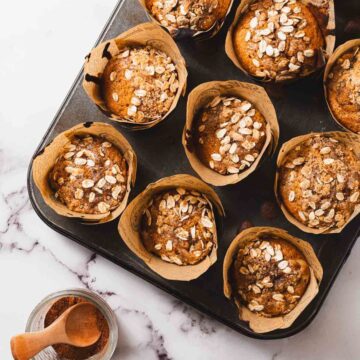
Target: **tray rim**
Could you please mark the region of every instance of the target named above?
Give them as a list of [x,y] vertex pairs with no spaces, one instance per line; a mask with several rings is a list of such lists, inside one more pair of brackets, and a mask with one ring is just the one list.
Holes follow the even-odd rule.
[[[248,337],[261,340],[275,340],[288,338],[297,334],[310,325],[322,307],[325,300],[337,277],[348,258],[356,242],[360,235],[360,226],[357,230],[340,265],[330,276],[329,281],[323,291],[322,295],[318,300],[318,304],[305,320],[296,326],[292,325],[287,329],[280,329],[287,331],[287,334],[282,334],[275,331],[262,334],[256,333],[252,331],[237,327],[232,323],[205,308],[201,303],[194,302],[191,298],[165,286],[155,280],[149,275],[143,273],[134,266],[121,262],[113,255],[105,249],[100,250],[95,246],[93,246],[74,235],[69,231],[63,229],[52,222],[44,216],[37,203],[34,196],[34,184],[32,184],[32,168],[33,160],[44,147],[49,134],[56,125],[64,109],[71,98],[82,79],[83,75],[83,66],[82,66],[59,108],[56,112],[48,128],[47,128],[31,158],[27,171],[27,190],[31,204],[36,213],[45,224],[58,233],[81,245],[135,275],[187,305],[239,333]],[[104,40],[106,33],[126,0],[118,0],[95,43],[94,47]],[[114,219],[113,222],[118,221],[118,219]]]

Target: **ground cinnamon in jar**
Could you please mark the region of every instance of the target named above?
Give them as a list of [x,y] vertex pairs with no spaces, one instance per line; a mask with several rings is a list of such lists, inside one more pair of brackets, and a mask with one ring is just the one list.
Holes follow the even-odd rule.
[[[109,327],[107,322],[102,313],[97,308],[97,325],[101,333],[99,340],[94,344],[90,346],[81,348],[65,344],[57,344],[52,346],[55,351],[61,359],[72,360],[84,360],[102,351],[107,345],[109,337]],[[80,297],[68,296],[60,299],[53,304],[45,316],[44,324],[45,328],[52,324],[63,312],[72,306],[81,302],[86,302],[87,300]]]

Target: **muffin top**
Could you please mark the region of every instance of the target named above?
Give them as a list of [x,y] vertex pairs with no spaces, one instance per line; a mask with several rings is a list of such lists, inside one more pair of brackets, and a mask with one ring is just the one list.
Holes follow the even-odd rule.
[[360,48],[358,45],[357,47],[350,49],[339,57],[333,66],[326,80],[327,86],[327,96],[330,107],[335,117],[343,126],[352,131],[360,134],[360,52]]
[[110,59],[105,68],[102,78],[102,95],[106,105],[110,112],[126,120],[136,123],[145,123],[160,119],[168,112],[174,100],[179,86],[177,70],[171,58],[161,51],[149,46],[143,47],[125,48],[116,56]]
[[196,191],[178,188],[176,189],[167,191],[154,196],[144,211],[141,228],[141,235],[144,245],[148,251],[162,258],[162,260],[179,265],[188,265],[196,264],[203,260],[211,251],[216,244],[216,227],[213,212],[209,202],[206,197]]
[[327,136],[316,135],[292,149],[287,155],[279,170],[278,194],[287,210],[300,222],[306,226],[316,229],[342,228],[354,211],[355,207],[360,201],[360,162],[352,148],[340,141]]
[[205,31],[210,29],[216,21],[225,17],[231,0],[146,0],[146,5],[148,9],[161,25],[167,28],[172,32],[180,28],[188,28],[197,31]]
[[266,138],[266,121],[262,115],[249,101],[233,97],[222,97],[218,96],[203,108],[194,123],[193,129],[196,152],[198,157],[204,165],[223,175],[236,174],[250,167],[259,155],[264,145]]
[[266,317],[272,317],[284,315],[293,310],[306,290],[310,280],[310,272],[308,264],[302,253],[290,243],[282,239],[269,236],[262,239],[255,239],[246,243],[244,247],[240,248],[234,261],[232,269],[233,288],[236,298],[251,311],[259,315]]
[[64,148],[63,152],[59,155],[52,169],[49,174],[49,181],[52,188],[55,192],[55,197],[69,209],[76,212],[87,214],[104,214],[118,207],[125,196],[128,171],[126,160],[116,146],[105,140],[94,136],[87,136],[83,137],[75,136],[71,140]]
[[294,0],[260,0],[250,5],[249,9],[241,16],[233,34],[234,50],[243,68],[251,75],[276,80],[290,79],[305,76],[316,68],[324,41],[321,31],[316,19],[312,13],[302,2]]

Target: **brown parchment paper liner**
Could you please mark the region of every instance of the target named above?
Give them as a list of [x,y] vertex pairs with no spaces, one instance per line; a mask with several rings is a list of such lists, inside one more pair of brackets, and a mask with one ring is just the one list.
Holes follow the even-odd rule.
[[[311,245],[307,242],[291,235],[284,230],[278,228],[268,227],[252,227],[240,232],[231,243],[227,251],[224,259],[223,268],[224,294],[228,299],[234,298],[237,307],[238,307],[240,320],[247,321],[251,329],[257,333],[263,333],[272,331],[278,329],[284,329],[290,327],[296,319],[317,294],[323,275],[323,269]],[[310,282],[304,294],[294,309],[286,315],[282,316],[269,318],[263,317],[252,312],[233,296],[229,272],[230,268],[239,249],[248,241],[259,238],[270,236],[268,235],[280,238],[290,243],[298,249],[303,254],[307,261],[310,268]]]
[[337,119],[335,115],[332,111],[331,107],[328,101],[327,80],[329,73],[330,73],[333,66],[341,55],[342,55],[349,50],[355,47],[359,47],[360,45],[360,39],[352,39],[337,47],[334,52],[330,57],[325,68],[323,80],[323,82],[325,98],[328,108],[333,118],[338,125],[347,131],[352,132],[354,132],[353,131],[347,128]]
[[122,215],[119,222],[118,229],[121,237],[130,250],[142,260],[150,268],[156,273],[169,280],[174,280],[189,281],[197,278],[209,269],[209,267],[217,261],[217,231],[214,235],[215,245],[209,255],[198,264],[192,265],[181,266],[163,261],[161,258],[147,251],[143,244],[140,233],[143,211],[151,199],[158,193],[179,187],[187,189],[195,190],[205,195],[208,200],[211,207],[215,206],[218,211],[219,215],[224,216],[224,210],[220,199],[213,189],[199,179],[186,174],[180,174],[163,178],[155,182],[148,185],[145,190],[136,197],[128,206]]
[[[95,122],[93,123],[85,123],[77,125],[57,135],[52,142],[47,145],[33,160],[32,173],[34,181],[42,196],[45,203],[53,209],[57,214],[68,217],[81,219],[86,223],[102,223],[110,221],[119,216],[125,208],[127,203],[131,188],[135,184],[137,165],[137,158],[131,146],[123,135],[112,126],[104,123]],[[125,195],[120,205],[115,209],[104,214],[85,214],[73,211],[69,209],[63,204],[55,198],[54,193],[50,186],[48,179],[49,173],[54,165],[58,155],[62,152],[65,145],[69,143],[70,139],[76,135],[94,135],[105,139],[115,145],[121,152],[125,158],[128,165],[128,175]]]
[[[216,186],[222,186],[236,183],[242,180],[252,173],[258,166],[264,154],[272,155],[277,147],[279,136],[279,126],[275,110],[273,105],[265,90],[261,87],[253,84],[232,80],[227,81],[212,81],[201,84],[192,90],[188,97],[187,106],[186,121],[182,137],[182,143],[184,147],[186,155],[194,171],[206,182]],[[216,96],[236,96],[249,101],[260,111],[267,121],[266,132],[266,141],[259,155],[251,166],[247,170],[243,171],[238,174],[222,175],[211,169],[204,164],[198,159],[193,143],[192,126],[200,110]]]
[[276,199],[283,213],[289,222],[296,226],[301,230],[308,233],[319,234],[340,233],[344,228],[352,220],[360,213],[360,204],[356,205],[353,213],[346,223],[340,228],[331,228],[317,229],[308,227],[299,221],[290,213],[282,202],[278,192],[279,170],[282,165],[286,162],[288,152],[294,148],[299,144],[302,143],[311,138],[318,135],[331,137],[348,145],[352,148],[358,158],[360,159],[360,136],[349,132],[333,131],[335,132],[311,133],[293,138],[283,144],[279,152],[277,160],[277,170],[275,176],[274,190]]
[[[83,87],[85,91],[90,98],[107,117],[130,127],[135,130],[147,129],[157,124],[166,118],[175,108],[179,100],[180,96],[185,94],[186,88],[187,73],[185,60],[182,56],[178,47],[170,35],[160,27],[151,23],[142,23],[124,32],[115,38],[104,42],[100,44],[90,52],[84,65],[84,74]],[[143,123],[137,123],[124,119],[117,115],[111,113],[107,107],[101,95],[101,78],[104,70],[109,60],[120,52],[124,47],[134,47],[136,46],[150,46],[166,53],[173,61],[178,74],[179,86],[173,102],[168,112],[162,118]]]
[[189,28],[183,28],[175,29],[174,31],[170,31],[167,27],[163,26],[152,14],[149,10],[146,5],[146,0],[138,0],[146,12],[150,20],[157,24],[161,26],[168,31],[173,38],[184,38],[188,37],[197,38],[203,40],[211,38],[219,32],[222,27],[224,23],[226,18],[230,12],[233,4],[233,0],[219,0],[228,2],[228,6],[226,14],[221,18],[216,20],[212,26],[208,30],[204,31],[193,30]]
[[[317,20],[325,40],[325,48],[320,55],[321,60],[317,65],[313,72],[309,72],[306,76],[314,72],[323,67],[327,60],[334,50],[335,42],[335,19],[334,0],[301,0],[302,3],[309,7]],[[267,82],[286,82],[296,80],[293,78],[284,76],[278,80],[273,80],[266,77],[258,77],[248,73],[242,66],[236,55],[233,44],[233,35],[240,17],[247,11],[249,7],[256,0],[242,0],[236,11],[233,23],[230,26],[226,37],[225,46],[225,51],[227,55],[234,64],[237,67],[247,75],[257,80]]]

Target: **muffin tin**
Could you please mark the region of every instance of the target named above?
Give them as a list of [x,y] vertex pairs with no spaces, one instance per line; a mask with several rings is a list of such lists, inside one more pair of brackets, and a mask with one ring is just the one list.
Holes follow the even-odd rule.
[[[162,278],[152,271],[128,249],[119,236],[116,221],[94,226],[85,225],[75,220],[59,216],[45,204],[33,181],[31,174],[32,162],[29,167],[28,178],[28,189],[31,202],[39,217],[53,229],[119,265],[197,309],[245,335],[260,339],[276,339],[291,336],[305,328],[317,314],[343,264],[346,260],[360,232],[360,217],[354,219],[340,234],[316,235],[303,233],[287,221],[275,204],[273,189],[276,165],[276,155],[265,161],[255,172],[238,184],[215,188],[225,207],[226,215],[219,227],[219,238],[218,261],[198,279],[188,282],[170,281]],[[263,334],[254,333],[245,322],[239,320],[236,306],[223,295],[222,265],[226,250],[244,221],[249,221],[256,226],[270,226],[279,227],[298,237],[310,242],[324,269],[324,274],[319,293],[290,328]],[[130,196],[130,201],[150,183],[169,175],[184,173],[195,175],[187,159],[181,143],[181,137],[186,115],[186,98],[182,98],[174,111],[165,121],[153,128],[139,132],[130,131],[106,118],[88,98],[81,85],[83,75],[81,71],[35,153],[34,157],[61,132],[79,123],[100,121],[113,124],[130,142],[138,156],[138,178]],[[292,137],[314,131],[338,130],[327,108],[322,87],[321,74],[314,78],[305,79],[286,86],[264,86],[275,106],[280,126],[280,145]],[[205,81],[230,79],[253,82],[237,69],[226,56],[224,49],[226,31],[234,15],[234,7],[219,34],[213,38],[205,41],[195,42],[190,39],[181,39],[177,41],[182,54],[186,60],[189,73],[188,92]],[[148,20],[145,12],[136,0],[120,0],[99,38],[97,43],[114,37],[131,27]],[[356,12],[357,0],[352,0],[345,4],[339,3],[336,12],[338,44],[344,42],[348,37],[340,31]]]

